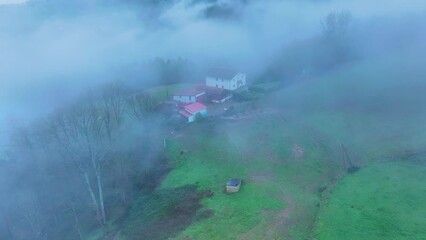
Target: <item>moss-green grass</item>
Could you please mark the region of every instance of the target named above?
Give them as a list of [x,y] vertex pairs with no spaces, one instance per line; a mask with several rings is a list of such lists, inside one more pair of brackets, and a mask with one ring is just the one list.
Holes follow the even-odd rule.
[[275,91],[279,89],[283,86],[283,83],[280,81],[273,81],[275,82],[258,83],[251,86],[251,89],[256,91],[267,92]]
[[426,168],[411,164],[398,162],[373,165],[343,179],[334,191],[330,200],[319,220],[317,235],[317,239],[321,240],[360,239],[426,239],[426,184]]
[[299,121],[308,125],[337,142],[342,142],[349,147],[351,151],[361,157],[362,164],[368,164],[383,160],[387,160],[402,150],[409,150],[425,148],[426,134],[426,113],[423,106],[426,99],[424,92],[426,88],[426,70],[422,65],[422,61],[411,52],[389,54],[384,57],[348,64],[322,77],[288,87],[279,93],[279,102],[287,113]]
[[[212,190],[215,195],[202,201],[203,208],[215,212],[212,217],[194,223],[179,234],[176,239],[235,239],[239,237],[246,239],[306,239],[310,236],[320,200],[319,188],[327,187],[340,170],[341,150],[338,143],[344,143],[352,160],[364,168],[344,180],[331,195],[330,204],[319,214],[318,235],[320,240],[335,239],[385,239],[424,239],[426,235],[422,226],[414,224],[423,220],[408,207],[421,210],[424,190],[421,186],[424,173],[423,168],[401,163],[385,163],[391,160],[396,162],[406,152],[426,150],[426,113],[423,109],[426,96],[423,92],[426,87],[426,71],[419,71],[419,59],[409,59],[405,56],[388,56],[385,58],[370,60],[344,66],[329,74],[314,80],[293,85],[271,95],[272,103],[284,114],[272,115],[230,123],[219,122],[210,126],[206,123],[194,124],[184,130],[181,137],[167,139],[171,170],[159,189],[173,189],[189,184],[197,185],[199,191]],[[223,194],[225,182],[229,177],[239,177],[245,180],[240,193],[232,195]],[[293,209],[287,217],[285,226],[275,225],[275,221],[284,210],[289,208]],[[304,147],[303,159],[295,159],[292,153],[293,145]],[[355,201],[364,211],[357,211],[345,208],[345,201]],[[161,97],[165,97],[164,87],[153,91]],[[403,217],[398,220],[386,220],[397,213]],[[259,104],[272,105],[268,98],[260,100]],[[347,230],[347,221],[353,221],[351,228],[357,232]],[[401,192],[407,191],[404,197],[398,196],[394,190]],[[371,201],[371,195],[382,196]],[[417,156],[418,161],[422,162],[421,156]],[[333,235],[336,230],[341,235]],[[335,216],[339,223],[333,222]],[[417,199],[410,202],[406,199]]]
[[[288,227],[286,234],[294,239],[303,239],[307,237],[310,225],[315,217],[315,213],[319,202],[318,188],[323,185],[327,185],[338,168],[327,156],[328,152],[322,147],[315,145],[315,141],[306,130],[277,116],[272,115],[248,121],[242,121],[237,125],[230,123],[223,123],[215,126],[223,125],[225,129],[197,124],[190,127],[186,136],[168,140],[169,155],[173,169],[162,184],[162,188],[172,188],[192,184],[197,185],[200,190],[212,190],[215,194],[202,202],[205,208],[213,211],[214,215],[208,219],[195,223],[180,234],[178,239],[188,237],[192,239],[233,239],[243,235],[248,239],[275,238],[281,239],[285,236],[280,233],[279,225],[274,225],[274,221],[286,207],[290,207],[285,199],[291,199],[292,208],[296,208],[303,211],[294,210],[288,218],[294,220]],[[224,194],[225,181],[231,177],[242,178],[244,182],[240,192],[232,195]],[[296,143],[301,146],[306,147],[303,159],[297,160],[292,157],[292,148]],[[181,156],[180,149],[188,150]]]
[[[378,202],[366,200],[371,196],[371,191],[382,188],[391,188],[383,178],[396,173],[397,179],[390,177],[399,192],[409,191],[408,195],[420,189],[420,171],[425,162],[426,138],[426,113],[424,109],[426,82],[426,71],[421,65],[421,61],[409,53],[398,53],[378,59],[359,62],[342,67],[320,78],[284,89],[279,95],[280,103],[289,116],[319,132],[335,145],[336,152],[340,142],[344,143],[348,150],[350,158],[357,164],[366,168],[359,173],[366,185],[364,190],[358,189],[361,179],[356,178],[354,183],[347,183],[358,174],[346,178],[331,196],[330,206],[320,213],[320,222],[318,233],[320,239],[426,239],[423,226],[415,223],[426,224],[416,215],[411,216],[403,213],[411,213],[411,209],[422,209],[422,203],[418,200],[423,198],[421,189],[417,201],[409,201],[409,205],[399,203],[408,200],[394,192],[388,193],[376,192],[390,198],[383,200],[391,214],[399,213],[403,217],[392,222],[388,219],[391,215],[375,210]],[[355,197],[360,205],[365,205],[362,212],[351,209],[339,209],[338,201],[350,201]],[[419,164],[415,166],[385,165],[389,162],[408,161]],[[406,220],[413,218],[411,222]]]
[[[179,156],[175,168],[163,182],[163,187],[175,187],[187,184],[196,184],[202,190],[212,190],[214,193],[213,197],[206,199],[203,203],[206,208],[214,211],[214,216],[187,229],[182,235],[182,237],[189,235],[194,239],[230,239],[256,226],[261,220],[262,216],[261,214],[263,209],[278,209],[284,207],[284,203],[280,200],[269,194],[270,187],[247,182],[250,167],[243,163],[237,153],[230,150],[226,143],[216,137],[200,132],[196,140],[201,144],[195,147],[187,146],[182,146],[182,148],[189,147],[189,152],[183,157]],[[224,194],[224,185],[229,177],[238,177],[245,180],[240,192],[238,194],[230,195]],[[175,140],[174,144],[185,144]],[[176,154],[172,157],[176,158]]]

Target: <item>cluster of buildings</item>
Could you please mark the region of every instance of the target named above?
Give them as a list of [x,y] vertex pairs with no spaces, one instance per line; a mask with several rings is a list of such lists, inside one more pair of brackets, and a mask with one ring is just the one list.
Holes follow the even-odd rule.
[[203,117],[207,116],[207,108],[206,103],[222,103],[231,98],[235,92],[241,91],[246,89],[246,75],[242,73],[237,72],[227,69],[221,69],[213,69],[208,72],[204,83],[195,87],[178,92],[173,95],[173,100],[179,103],[180,109],[179,114],[186,118],[188,122],[193,122],[199,117]]

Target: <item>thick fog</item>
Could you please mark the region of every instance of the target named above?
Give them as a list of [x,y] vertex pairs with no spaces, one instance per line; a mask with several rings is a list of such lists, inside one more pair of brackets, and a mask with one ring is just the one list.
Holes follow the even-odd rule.
[[[152,75],[142,73],[135,76],[126,75],[122,70],[129,64],[148,61],[158,58],[181,58],[188,59],[200,67],[219,65],[231,66],[246,71],[252,76],[260,73],[275,59],[286,45],[295,41],[307,39],[321,32],[321,20],[332,11],[349,11],[362,27],[369,27],[370,21],[377,20],[381,26],[376,26],[372,31],[384,31],[381,33],[373,32],[381,45],[398,39],[381,39],[382,35],[396,27],[402,31],[416,30],[420,28],[412,25],[404,16],[423,15],[426,3],[420,0],[407,1],[248,1],[219,1],[233,10],[225,17],[206,17],[205,10],[212,4],[208,1],[169,1],[155,7],[148,4],[141,6],[123,1],[89,1],[70,1],[32,1],[19,5],[1,5],[0,10],[0,82],[2,102],[1,119],[29,118],[38,112],[46,112],[54,106],[66,101],[82,88],[86,88],[98,82],[124,78],[131,78],[143,85],[143,81],[151,81]],[[60,7],[61,3],[69,7]]]
[[[163,83],[161,69],[154,65],[159,61],[183,61],[187,64],[183,75],[177,79],[165,80],[170,83],[183,82],[195,83],[204,81],[203,76],[207,69],[214,67],[226,67],[240,70],[247,74],[249,83],[264,77],[290,78],[310,72],[320,75],[329,70],[321,65],[324,52],[320,49],[321,43],[315,44],[326,32],[326,17],[331,13],[346,14],[351,17],[347,28],[350,50],[348,62],[368,58],[376,58],[407,50],[415,58],[422,59],[426,51],[426,1],[422,0],[359,0],[355,1],[343,0],[216,0],[133,1],[129,0],[62,1],[48,0],[0,0],[0,161],[8,146],[9,134],[15,129],[32,124],[47,117],[56,110],[73,103],[89,92],[97,89],[107,83],[119,81],[136,92]],[[326,66],[336,67],[347,62],[336,60],[338,64]]]

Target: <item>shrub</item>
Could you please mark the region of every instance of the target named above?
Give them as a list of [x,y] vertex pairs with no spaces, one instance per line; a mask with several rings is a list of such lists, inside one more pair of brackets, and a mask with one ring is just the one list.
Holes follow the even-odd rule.
[[264,95],[258,92],[250,91],[245,91],[243,92],[237,93],[234,95],[234,99],[237,101],[252,101],[258,99]]

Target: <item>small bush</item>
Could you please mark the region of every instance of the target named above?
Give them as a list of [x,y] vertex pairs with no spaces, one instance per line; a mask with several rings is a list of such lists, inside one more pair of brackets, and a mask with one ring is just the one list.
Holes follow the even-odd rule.
[[276,81],[274,82],[261,83],[254,85],[253,85],[250,87],[249,88],[250,91],[261,93],[266,93],[278,90],[283,86],[283,82],[280,81]]
[[234,95],[234,99],[237,101],[242,101],[240,102],[247,101],[252,101],[258,99],[264,95],[258,92],[251,91],[249,90],[250,91],[246,91],[239,93],[237,93]]

